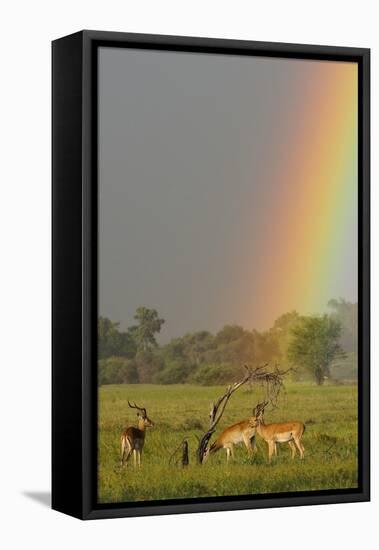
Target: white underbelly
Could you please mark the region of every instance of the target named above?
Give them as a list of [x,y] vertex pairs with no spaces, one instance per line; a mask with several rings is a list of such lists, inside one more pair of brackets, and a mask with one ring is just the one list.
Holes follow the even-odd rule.
[[231,437],[231,442],[236,445],[241,444],[243,440],[242,436],[238,435],[236,436],[232,438]]
[[274,442],[284,443],[292,440],[293,439],[292,432],[285,432],[283,433],[277,434],[274,439],[276,441]]

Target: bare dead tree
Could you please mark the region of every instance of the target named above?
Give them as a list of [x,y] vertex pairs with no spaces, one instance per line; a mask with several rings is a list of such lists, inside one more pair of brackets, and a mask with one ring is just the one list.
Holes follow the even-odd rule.
[[[169,464],[171,465],[173,460],[176,466],[180,464],[183,468],[188,466],[189,464],[189,450],[188,437],[187,437],[183,439],[182,440],[176,449],[174,450],[169,459]],[[181,451],[180,459],[178,456],[179,451]]]
[[196,453],[198,462],[202,465],[204,454],[208,446],[209,441],[213,433],[225,410],[227,404],[232,394],[243,385],[250,380],[252,373],[248,366],[244,365],[247,372],[243,379],[233,384],[228,386],[225,392],[217,401],[213,403],[210,415],[210,423],[209,428],[205,434],[200,439],[198,448]]
[[275,406],[280,391],[283,387],[283,378],[291,369],[284,371],[280,371],[277,366],[273,371],[267,370],[268,364],[263,365],[252,369],[248,365],[244,365],[246,372],[245,376],[239,381],[232,384],[227,387],[225,393],[221,396],[213,403],[209,417],[210,421],[208,429],[199,440],[199,444],[196,452],[198,464],[202,464],[204,456],[209,443],[210,439],[215,431],[216,427],[224,413],[225,409],[230,398],[240,387],[249,382],[250,386],[254,384],[259,384],[265,387],[265,394],[267,401],[265,406],[269,403]]
[[189,449],[188,442],[186,439],[183,441],[182,448],[182,452],[181,463],[182,467],[187,467],[189,464]]
[[266,370],[267,364],[262,367],[259,367],[253,371],[251,382],[259,385],[264,388],[264,394],[263,401],[267,401],[265,407],[270,404],[274,409],[277,405],[277,403],[280,392],[285,389],[284,386],[284,379],[286,375],[295,369],[290,368],[285,370],[280,370],[277,364],[272,371]]
[[263,414],[266,407],[269,403],[269,401],[264,401],[262,402],[258,402],[256,406],[253,410],[253,416],[256,417],[260,415],[262,412]]

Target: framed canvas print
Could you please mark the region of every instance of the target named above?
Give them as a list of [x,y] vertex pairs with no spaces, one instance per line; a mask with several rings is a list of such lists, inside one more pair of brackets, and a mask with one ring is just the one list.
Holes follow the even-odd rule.
[[369,53],[367,49],[84,31],[53,41],[53,397],[52,508],[85,519],[362,501],[369,500],[369,401]]

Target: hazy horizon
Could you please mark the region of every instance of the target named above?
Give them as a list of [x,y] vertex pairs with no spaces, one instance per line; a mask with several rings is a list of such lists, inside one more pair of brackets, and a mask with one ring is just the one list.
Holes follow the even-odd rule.
[[[165,318],[161,311],[158,311],[159,317],[164,319],[165,322],[162,327],[160,333],[155,334],[155,336],[159,344],[165,344],[173,339],[182,337],[189,333],[205,331],[215,335],[225,326],[230,325],[237,325],[242,327],[243,329],[251,332],[255,330],[259,332],[264,332],[273,327],[275,321],[283,314],[289,313],[295,310],[288,310],[277,316],[269,326],[260,328],[256,327],[248,327],[244,326],[239,323],[225,323],[224,325],[217,327],[212,330],[206,327],[194,327],[193,330],[189,330],[184,333],[180,334],[175,333],[169,336],[169,337],[165,335],[166,330],[166,326],[170,326],[170,320]],[[125,331],[130,327],[136,324],[136,322],[133,317],[135,312],[133,314],[128,321],[120,321],[120,319],[116,319],[106,315],[98,314],[102,317],[108,317],[111,321],[120,323],[120,330]],[[301,312],[296,310],[299,315],[321,315],[329,312],[332,310],[327,306],[324,311],[316,312]],[[141,304],[141,306],[150,309],[149,305]],[[336,299],[340,299],[345,300],[341,296]],[[353,302],[355,305],[357,302]]]

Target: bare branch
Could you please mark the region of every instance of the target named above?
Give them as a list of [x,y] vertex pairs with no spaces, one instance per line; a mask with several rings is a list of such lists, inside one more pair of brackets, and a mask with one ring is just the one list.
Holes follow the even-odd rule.
[[243,365],[247,372],[243,379],[233,384],[228,386],[225,392],[213,405],[210,414],[210,424],[209,428],[199,441],[199,445],[197,451],[197,458],[199,463],[201,464],[210,439],[225,410],[227,404],[232,394],[249,381],[252,375],[251,369],[247,365]]
[[[223,415],[230,398],[240,387],[248,382],[251,384],[255,383],[265,386],[265,400],[263,410],[269,403],[275,407],[280,390],[284,387],[283,378],[291,369],[284,371],[280,371],[277,365],[272,372],[267,370],[268,363],[254,368],[249,368],[247,364],[243,366],[247,371],[245,375],[240,381],[230,385],[227,387],[225,393],[221,396],[213,403],[210,414],[210,423],[209,428],[205,434],[200,438],[197,453],[198,462],[202,464],[204,455],[208,446],[211,437],[215,431],[216,427]],[[262,403],[257,405],[263,405]]]

